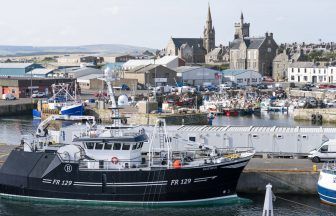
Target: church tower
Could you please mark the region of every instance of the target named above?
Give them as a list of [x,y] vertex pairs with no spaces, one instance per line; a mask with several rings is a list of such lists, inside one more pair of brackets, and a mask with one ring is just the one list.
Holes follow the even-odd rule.
[[215,47],[215,30],[212,24],[212,20],[210,8],[210,4],[208,7],[208,13],[203,35],[204,35],[203,42],[203,47],[206,49],[207,53],[208,53],[214,49]]
[[234,39],[243,39],[245,37],[249,37],[249,31],[250,23],[244,23],[244,18],[243,13],[241,13],[240,22],[241,23],[235,23],[235,32]]

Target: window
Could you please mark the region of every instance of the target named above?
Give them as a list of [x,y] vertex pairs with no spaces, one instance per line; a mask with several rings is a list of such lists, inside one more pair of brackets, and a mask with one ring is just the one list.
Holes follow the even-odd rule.
[[237,79],[237,83],[243,83],[243,79],[242,78],[238,78],[240,79]]
[[292,73],[294,73],[294,68],[292,68]]
[[257,82],[259,80],[256,78],[252,78],[252,82]]
[[324,153],[322,152],[328,152],[328,145],[325,145],[320,148],[320,152]]
[[294,81],[295,79],[295,77],[293,76],[291,76],[291,80]]
[[112,148],[112,144],[110,143],[105,143],[104,150],[111,150]]
[[126,144],[124,143],[122,147],[122,150],[130,150],[130,144]]
[[97,150],[102,150],[103,149],[103,145],[105,144],[101,143],[96,143],[95,148]]
[[304,73],[308,72],[307,71],[306,67],[304,70]]
[[189,137],[189,141],[191,141],[195,142],[196,141],[196,137]]
[[269,53],[273,51],[271,50],[273,49],[269,48],[267,50]]
[[94,143],[90,142],[86,143],[87,150],[88,149],[93,149],[94,147]]
[[135,150],[137,147],[137,143],[132,145],[132,150]]
[[15,89],[12,89],[12,94],[15,94]]
[[304,76],[304,81],[308,81],[308,77],[306,76]]
[[142,148],[143,144],[143,142],[140,142],[138,145],[138,149]]
[[121,148],[121,143],[114,143],[113,148],[113,150],[120,150]]

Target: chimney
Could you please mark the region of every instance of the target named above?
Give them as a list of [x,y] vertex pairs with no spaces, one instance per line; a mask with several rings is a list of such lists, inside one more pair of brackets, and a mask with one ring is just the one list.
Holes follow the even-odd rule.
[[270,37],[273,38],[273,33],[270,33]]
[[268,32],[267,33],[266,31],[265,36],[268,37]]

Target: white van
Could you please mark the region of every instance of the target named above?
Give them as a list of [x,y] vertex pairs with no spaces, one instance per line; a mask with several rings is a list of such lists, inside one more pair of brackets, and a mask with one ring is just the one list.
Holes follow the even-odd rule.
[[312,160],[313,162],[317,163],[321,161],[330,160],[336,160],[336,139],[330,139],[322,144],[319,148],[315,149],[310,152],[309,153],[308,158]]

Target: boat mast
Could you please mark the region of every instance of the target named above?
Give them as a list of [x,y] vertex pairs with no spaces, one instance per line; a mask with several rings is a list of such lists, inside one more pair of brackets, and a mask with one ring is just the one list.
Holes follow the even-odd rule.
[[[104,79],[107,85],[110,99],[111,103],[112,117],[113,123],[112,125],[115,130],[115,135],[118,136],[121,122],[121,119],[119,113],[119,109],[120,109],[117,104],[115,98],[115,94],[113,88],[112,82],[119,79],[117,71],[110,69],[112,68],[107,67],[104,71],[104,75],[105,75]],[[111,132],[112,134],[112,129]]]

